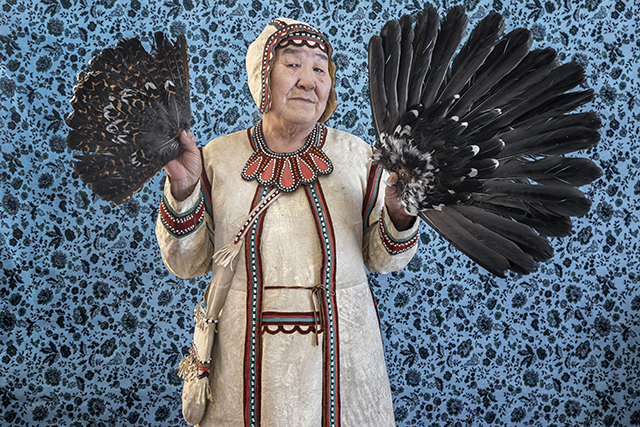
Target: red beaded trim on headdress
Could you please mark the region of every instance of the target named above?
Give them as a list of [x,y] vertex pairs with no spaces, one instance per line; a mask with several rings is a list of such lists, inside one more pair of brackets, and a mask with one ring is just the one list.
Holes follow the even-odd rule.
[[311,47],[317,47],[328,53],[328,42],[322,33],[310,26],[299,23],[288,25],[282,21],[274,20],[268,23],[278,29],[277,31],[269,37],[265,45],[263,54],[262,73],[261,79],[262,83],[262,97],[260,105],[260,111],[263,115],[270,103],[270,94],[268,88],[268,83],[270,72],[270,68],[275,58],[275,48],[281,45],[282,42],[299,44],[303,43]]

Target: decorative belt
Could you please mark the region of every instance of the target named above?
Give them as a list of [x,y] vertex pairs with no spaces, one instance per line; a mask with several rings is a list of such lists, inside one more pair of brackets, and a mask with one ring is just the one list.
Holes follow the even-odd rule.
[[[316,345],[319,345],[318,334],[328,327],[326,317],[325,310],[323,310],[323,302],[326,301],[326,296],[327,292],[332,296],[334,295],[334,291],[328,291],[326,289],[322,284],[318,284],[311,287],[293,286],[295,287],[281,286],[265,286],[264,289],[302,289],[311,291],[310,298],[314,313],[314,331],[315,335]],[[319,323],[318,318],[315,313],[318,313],[319,317]]]

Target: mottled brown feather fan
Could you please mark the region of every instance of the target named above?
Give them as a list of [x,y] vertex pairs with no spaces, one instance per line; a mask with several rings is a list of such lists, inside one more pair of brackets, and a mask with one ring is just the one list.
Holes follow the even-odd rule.
[[190,103],[189,64],[186,39],[181,33],[173,44],[162,32],[156,32],[154,36],[155,44],[151,53],[146,52],[138,38],[119,41],[115,47],[105,49],[90,61],[87,68],[78,74],[71,104],[74,110],[66,118],[67,125],[71,128],[67,136],[67,147],[85,153],[75,156],[74,169],[83,182],[90,183],[93,193],[115,205],[125,201],[138,191],[170,161],[177,157],[179,149],[179,136],[182,131],[190,128],[192,117]]
[[374,145],[374,162],[399,175],[397,185],[406,211],[418,215],[467,256],[495,275],[503,277],[508,269],[525,275],[534,270],[536,262],[546,261],[554,255],[546,236],[563,237],[571,232],[571,217],[586,215],[592,203],[576,187],[590,183],[601,176],[601,170],[589,159],[564,157],[570,153],[592,147],[599,141],[600,118],[594,112],[570,113],[593,98],[593,90],[572,90],[585,83],[584,69],[576,62],[559,65],[556,51],[550,48],[531,50],[533,38],[529,30],[520,27],[504,35],[504,18],[494,11],[481,20],[462,45],[468,21],[463,6],[453,6],[441,21],[435,8],[427,7],[414,17],[407,15],[385,24],[380,34],[372,37],[369,44],[370,97],[377,139]]

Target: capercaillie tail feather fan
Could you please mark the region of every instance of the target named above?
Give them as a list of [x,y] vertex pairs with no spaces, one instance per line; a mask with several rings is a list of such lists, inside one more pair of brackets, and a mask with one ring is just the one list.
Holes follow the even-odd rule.
[[180,132],[189,129],[192,119],[190,103],[189,68],[186,38],[181,33],[173,43],[162,32],[155,32],[154,37],[155,44],[151,53],[147,52],[138,38],[122,40],[114,47],[105,49],[91,60],[85,70],[79,73],[71,102],[74,111],[65,118],[70,129],[66,140],[68,147],[84,153],[76,156],[73,166],[82,181],[90,184],[93,192],[101,198],[115,205],[122,203],[138,191],[170,161],[178,155]]
[[526,275],[534,270],[536,262],[545,262],[553,256],[553,249],[546,237],[565,237],[572,231],[571,217],[586,215],[592,204],[577,187],[588,184],[602,176],[599,167],[589,159],[565,157],[573,152],[590,148],[599,143],[601,122],[594,112],[571,113],[593,98],[593,90],[574,90],[585,83],[584,69],[576,63],[559,64],[557,52],[551,48],[531,49],[534,40],[529,29],[518,28],[503,35],[505,24],[503,16],[493,12],[480,21],[462,44],[468,20],[463,6],[454,6],[440,22],[436,9],[427,7],[414,18],[407,15],[385,24],[379,36],[372,36],[369,45],[370,97],[377,139],[374,145],[373,161],[389,171],[398,173],[397,188],[406,211],[418,215],[452,244],[491,273],[504,278],[506,270]]

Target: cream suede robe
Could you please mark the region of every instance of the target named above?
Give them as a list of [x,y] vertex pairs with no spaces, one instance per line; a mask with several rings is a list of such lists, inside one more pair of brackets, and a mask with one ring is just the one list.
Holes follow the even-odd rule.
[[[369,179],[371,168],[371,147],[348,133],[321,126],[326,134],[322,148],[333,164],[333,173],[318,178],[311,192],[302,187],[280,197],[268,208],[259,224],[246,237],[219,320],[218,331],[212,354],[210,383],[213,395],[200,426],[242,427],[246,426],[281,427],[332,426],[355,427],[394,427],[393,409],[378,319],[365,270],[386,273],[404,268],[416,252],[418,220],[410,230],[398,232],[382,212],[384,202],[384,185],[378,172],[377,179]],[[198,276],[222,268],[211,261],[214,252],[229,242],[244,222],[260,189],[257,182],[244,180],[240,174],[253,151],[247,130],[215,139],[203,149],[206,176],[211,184],[210,213],[203,214],[200,223],[183,232],[177,232],[178,220],[171,225],[160,216],[156,231],[164,262],[173,273],[183,278]],[[200,183],[189,199],[179,203],[172,199],[168,181],[163,199],[176,219],[197,216],[203,200]],[[316,345],[315,328],[319,323],[323,326]],[[320,284],[326,291],[314,293],[311,288]],[[371,203],[365,206],[368,195],[373,195]]]

